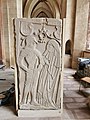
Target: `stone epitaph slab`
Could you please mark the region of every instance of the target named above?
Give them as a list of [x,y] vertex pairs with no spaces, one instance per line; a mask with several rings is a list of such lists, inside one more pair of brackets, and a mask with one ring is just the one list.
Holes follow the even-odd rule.
[[63,89],[62,78],[63,58],[63,50],[62,29],[62,21],[60,20],[53,19],[39,18],[25,19],[27,18],[20,19],[22,18],[18,18],[16,19],[15,20],[15,34],[16,40],[15,44],[16,62],[16,103],[18,114],[19,116],[42,117],[47,117],[60,116],[62,107],[62,99],[63,95],[62,93]]

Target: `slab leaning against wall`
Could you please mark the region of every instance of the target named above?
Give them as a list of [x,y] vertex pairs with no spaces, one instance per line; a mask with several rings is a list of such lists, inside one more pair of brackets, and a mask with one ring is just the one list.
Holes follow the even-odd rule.
[[51,117],[60,116],[61,112],[62,112],[63,92],[63,84],[62,75],[63,69],[62,71],[63,65],[63,50],[62,29],[62,22],[61,20],[41,18],[25,19],[18,18],[16,19],[15,20],[15,35],[16,41],[15,39],[16,67],[16,81],[15,79],[16,85],[16,105],[17,111],[19,116],[36,117]]

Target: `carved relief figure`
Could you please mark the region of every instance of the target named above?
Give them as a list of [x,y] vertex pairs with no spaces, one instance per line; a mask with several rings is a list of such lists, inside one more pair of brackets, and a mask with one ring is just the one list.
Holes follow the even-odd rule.
[[60,72],[60,58],[59,45],[56,41],[52,40],[47,43],[45,52],[43,53],[43,57],[45,64],[44,64],[42,69],[41,70],[39,77],[38,84],[38,93],[37,93],[39,97],[37,98],[39,99],[43,99],[39,102],[44,106],[44,108],[48,107],[46,108],[54,108],[52,109],[58,108],[57,105],[56,100],[57,102],[57,88],[60,81],[59,82]]
[[[60,29],[57,26],[55,21],[47,19],[41,20],[41,24],[39,20],[38,21],[34,21],[34,18],[31,22],[20,21],[20,25],[19,42],[17,53],[18,54],[17,61],[19,62],[17,62],[19,70],[19,74],[18,79],[19,77],[20,96],[19,101],[20,105],[20,109],[34,109],[32,110],[38,109],[36,110],[41,109],[45,110],[50,109],[60,109],[61,97],[61,80],[60,82],[62,63],[61,64],[62,60],[61,54],[62,54],[61,38],[59,38]],[[22,81],[22,76],[24,76],[23,79]],[[27,30],[23,29],[26,28]],[[53,23],[53,25],[50,24]],[[44,24],[43,22],[44,20]]]
[[[33,95],[33,85],[35,88],[35,81],[36,83],[35,78],[38,78],[38,73],[40,70],[43,64],[43,62],[42,57],[40,53],[36,48],[36,46],[37,42],[35,38],[30,35],[30,36],[27,37],[26,41],[26,45],[24,49],[22,49],[21,53],[20,51],[19,61],[19,65],[21,69],[25,71],[26,75],[26,79],[24,85],[22,100],[22,104],[25,104],[29,102],[31,103],[32,101],[32,104],[37,104],[35,97],[34,98],[35,94],[34,96],[35,92]],[[26,64],[25,66],[23,62],[24,60],[27,64],[27,67]]]

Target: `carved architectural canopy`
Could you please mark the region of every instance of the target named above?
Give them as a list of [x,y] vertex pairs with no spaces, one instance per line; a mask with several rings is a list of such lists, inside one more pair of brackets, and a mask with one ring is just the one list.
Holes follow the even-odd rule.
[[62,71],[62,58],[63,42],[61,38],[62,34],[62,24],[61,20],[51,19],[44,19],[46,18],[38,19],[40,18],[36,19],[35,18],[31,19],[16,19],[15,22],[16,42],[16,61],[17,69],[17,78],[16,78],[18,90],[17,94],[18,104],[20,110],[57,110],[61,109],[61,85],[62,79],[61,81]]

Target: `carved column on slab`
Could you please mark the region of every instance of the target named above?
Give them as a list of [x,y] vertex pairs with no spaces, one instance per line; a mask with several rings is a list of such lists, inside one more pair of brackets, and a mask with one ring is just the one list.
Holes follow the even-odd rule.
[[[39,117],[43,115],[43,116],[49,116],[44,114],[46,113],[48,114],[48,110],[52,111],[51,112],[51,116],[59,116],[61,112],[61,98],[62,86],[62,74],[63,60],[62,62],[63,56],[63,50],[62,31],[62,22],[61,20],[51,19],[47,19],[41,18],[43,19],[37,18],[39,19],[32,18],[34,19],[15,19],[15,23],[16,43],[16,77],[16,96],[18,107],[18,112],[19,116],[28,116],[26,112],[26,109],[29,113],[30,111],[29,116],[33,116],[32,115],[31,113],[37,111],[38,115]],[[52,114],[53,112],[55,113],[56,111],[56,115]],[[40,112],[42,112],[42,115],[41,114]]]

